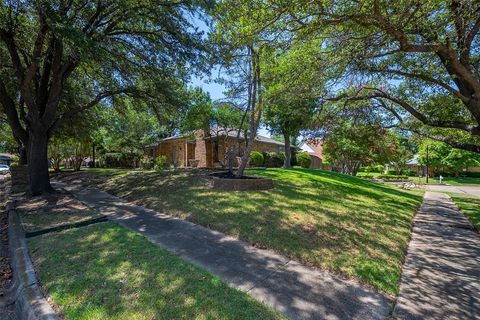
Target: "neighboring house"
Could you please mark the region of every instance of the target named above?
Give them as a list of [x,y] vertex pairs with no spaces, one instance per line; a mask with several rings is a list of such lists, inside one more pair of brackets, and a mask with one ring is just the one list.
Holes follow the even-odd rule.
[[310,168],[317,169],[324,169],[331,170],[327,166],[323,164],[324,160],[323,149],[323,140],[319,139],[304,139],[298,147],[301,151],[309,153],[312,159],[311,163]]
[[[167,164],[171,164],[182,167],[218,167],[226,165],[227,161],[225,153],[233,144],[237,144],[238,155],[242,155],[245,148],[245,140],[242,132],[237,140],[238,131],[234,129],[228,130],[212,128],[205,135],[205,130],[197,130],[190,134],[179,135],[166,138],[161,140],[157,143],[147,146],[146,153],[155,158],[161,155],[167,156]],[[258,134],[254,142],[253,150],[261,152],[279,152],[284,150],[284,143],[272,139]]]
[[[416,171],[418,176],[424,176],[426,171],[426,166],[419,163],[418,158],[419,160],[419,156],[417,153],[412,159],[407,162],[407,167],[408,169]],[[478,166],[469,166],[462,169],[463,174],[464,173],[473,173],[480,172],[480,167]],[[430,167],[429,170],[429,175],[433,175],[434,171],[432,167]]]
[[13,156],[11,154],[1,153],[0,154],[0,164],[3,164],[10,165],[13,160],[12,159]]
[[416,172],[418,176],[422,176],[425,174],[425,170],[424,166],[420,165],[418,161],[418,154],[415,154],[412,159],[409,160],[406,164],[407,168],[410,170],[416,171]]

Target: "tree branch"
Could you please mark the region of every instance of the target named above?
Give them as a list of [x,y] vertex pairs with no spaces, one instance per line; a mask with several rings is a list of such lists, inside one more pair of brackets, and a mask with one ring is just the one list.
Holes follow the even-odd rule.
[[28,144],[28,133],[22,126],[19,120],[17,111],[15,105],[14,100],[9,96],[4,83],[0,78],[0,104],[2,105],[9,124],[15,137],[22,141],[23,144],[26,145]]
[[108,90],[100,93],[96,95],[94,99],[87,103],[82,106],[70,110],[60,115],[55,121],[49,130],[49,134],[51,134],[61,125],[68,119],[71,118],[80,113],[95,106],[103,100],[120,94],[133,94],[139,91],[132,88],[121,88],[123,89],[112,90]]

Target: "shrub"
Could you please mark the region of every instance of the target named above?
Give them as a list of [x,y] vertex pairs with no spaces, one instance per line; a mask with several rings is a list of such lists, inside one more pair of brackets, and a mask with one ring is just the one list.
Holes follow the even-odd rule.
[[121,167],[121,154],[119,153],[106,153],[104,157],[104,162],[106,167],[110,168]]
[[386,173],[388,175],[396,175],[397,173],[398,172],[394,169],[388,169]]
[[284,153],[280,152],[278,153],[274,152],[270,152],[268,153],[264,153],[264,166],[267,167],[271,168],[276,167],[282,167],[284,163],[284,157],[285,159]]
[[312,161],[311,156],[306,152],[302,152],[297,154],[297,163],[303,168],[310,168],[311,163]]
[[262,153],[257,151],[252,151],[249,156],[249,160],[250,166],[255,167],[260,167],[264,165],[264,157]]
[[467,177],[476,178],[480,178],[480,172],[464,172],[465,176]]
[[138,163],[139,157],[137,154],[133,153],[106,153],[104,157],[105,167],[112,168],[132,168],[136,167],[137,163]]
[[377,178],[387,180],[408,180],[408,176],[402,175],[391,175],[385,174],[387,175],[378,175]]
[[157,171],[161,171],[165,169],[166,167],[167,157],[165,155],[161,155],[156,158],[155,163],[154,169]]
[[367,166],[361,167],[358,171],[358,172],[373,173],[383,173],[384,171],[384,166],[382,165],[370,165],[372,166]]
[[141,168],[145,170],[149,170],[153,168],[154,166],[154,161],[153,157],[145,155],[140,159],[140,164]]
[[411,177],[413,177],[417,176],[417,172],[414,170],[407,169],[403,169],[402,171],[401,169],[401,174],[404,175]]
[[366,179],[372,179],[375,177],[372,175],[367,174],[359,176],[360,177]]

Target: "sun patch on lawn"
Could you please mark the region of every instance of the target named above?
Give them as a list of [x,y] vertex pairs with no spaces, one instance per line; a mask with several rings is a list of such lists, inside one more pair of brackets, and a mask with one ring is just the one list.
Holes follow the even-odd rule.
[[358,178],[327,171],[303,169],[270,169],[266,170],[249,170],[247,174],[273,178],[275,189],[263,191],[243,192],[228,192],[210,189],[206,185],[207,178],[204,173],[192,171],[170,172],[133,172],[114,179],[106,177],[99,186],[121,197],[161,212],[183,218],[242,239],[256,246],[272,249],[282,254],[307,264],[317,266],[361,281],[389,294],[397,294],[402,264],[410,237],[412,220],[422,200],[423,191],[408,191]]
[[144,238],[119,226],[109,222],[40,236],[28,239],[32,257],[43,287],[49,298],[65,319],[239,319],[282,319],[283,317],[246,294],[230,287],[221,280],[167,252]]

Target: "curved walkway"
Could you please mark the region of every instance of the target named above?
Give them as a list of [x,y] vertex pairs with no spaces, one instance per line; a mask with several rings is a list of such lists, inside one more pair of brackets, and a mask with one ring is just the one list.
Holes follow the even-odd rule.
[[415,218],[412,239],[409,245],[407,257],[403,269],[399,295],[393,315],[401,319],[480,319],[480,238],[470,223],[459,211],[448,196],[442,193],[427,191],[422,205]]
[[237,288],[248,293],[292,319],[383,319],[391,313],[390,301],[383,295],[356,283],[338,278],[324,271],[308,267],[272,252],[272,251],[255,248],[244,242],[184,220],[177,219],[124,201],[107,193],[94,188],[85,188],[80,185],[64,185],[57,182],[57,186],[73,193],[79,200],[126,227],[143,235],[151,241],[218,276]]

